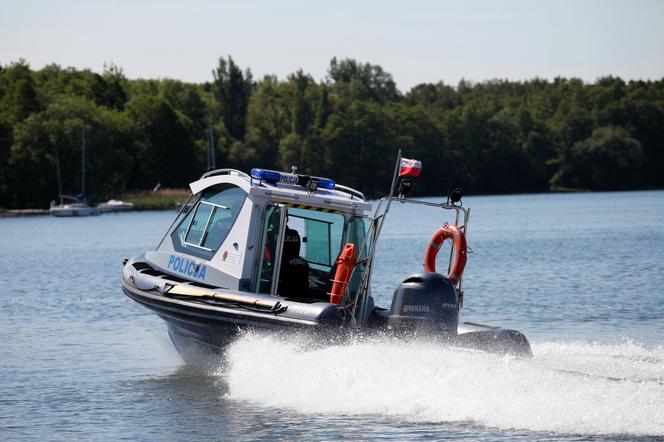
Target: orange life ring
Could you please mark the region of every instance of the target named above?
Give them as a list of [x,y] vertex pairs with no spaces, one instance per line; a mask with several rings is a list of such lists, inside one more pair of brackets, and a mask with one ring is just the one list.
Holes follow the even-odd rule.
[[453,224],[446,224],[436,231],[426,249],[424,259],[424,272],[436,272],[435,260],[439,250],[445,240],[453,237],[453,244],[456,251],[456,255],[447,278],[454,284],[458,283],[464,270],[467,259],[467,245],[464,232],[459,227]]
[[355,245],[351,243],[347,243],[344,247],[339,257],[336,262],[337,266],[330,295],[330,304],[341,304],[343,299],[343,295],[351,274],[352,270],[356,263],[355,252]]

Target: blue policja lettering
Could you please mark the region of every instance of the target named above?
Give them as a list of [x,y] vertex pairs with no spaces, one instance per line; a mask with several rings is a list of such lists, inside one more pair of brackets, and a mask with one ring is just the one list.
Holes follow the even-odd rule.
[[167,267],[167,269],[173,269],[173,270],[188,276],[202,280],[204,280],[206,273],[206,266],[204,265],[198,264],[188,259],[184,258],[177,257],[173,255],[170,255]]

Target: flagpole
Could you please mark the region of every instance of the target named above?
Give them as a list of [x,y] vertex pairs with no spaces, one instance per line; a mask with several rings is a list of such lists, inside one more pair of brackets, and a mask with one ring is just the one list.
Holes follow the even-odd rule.
[[[388,199],[382,220],[376,233],[376,237],[374,243],[374,247],[377,242],[379,236],[382,230],[382,227],[386,217],[389,212],[396,184],[398,173],[400,169],[401,161],[401,149],[399,149],[398,152],[396,164],[393,175],[390,192],[388,196]],[[373,260],[373,253],[372,258]]]
[[398,174],[401,164],[401,148],[398,151],[396,164],[391,185],[390,192],[387,198],[387,203],[379,224],[376,231],[367,260],[367,272],[360,288],[360,293],[363,293],[362,307],[360,313],[361,322],[364,323],[366,316],[366,309],[368,301],[368,294],[367,289],[369,281],[371,277],[373,260],[376,250],[377,243],[384,223],[387,215],[389,211],[395,188]]

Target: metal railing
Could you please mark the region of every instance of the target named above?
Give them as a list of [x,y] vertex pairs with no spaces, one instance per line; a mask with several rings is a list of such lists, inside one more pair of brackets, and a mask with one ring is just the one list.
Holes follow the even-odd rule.
[[[394,192],[399,176],[401,161],[401,151],[399,149],[389,195],[381,199],[374,213],[369,231],[373,231],[373,238],[368,233],[365,240],[361,247],[361,251],[365,246],[368,238],[372,238],[368,256],[364,261],[366,265],[363,277],[359,285],[352,312],[360,325],[364,325],[367,319],[367,309],[369,294],[369,284],[371,277],[375,253],[380,234],[390,208],[393,199],[404,204],[410,204],[441,208],[445,210],[455,210],[454,222],[467,237],[470,209],[461,205],[448,202],[444,203],[437,203],[406,198],[402,195],[394,196]],[[463,274],[459,280],[457,287],[460,300],[463,300]],[[448,264],[448,272],[452,269],[453,247],[450,251],[450,260]]]

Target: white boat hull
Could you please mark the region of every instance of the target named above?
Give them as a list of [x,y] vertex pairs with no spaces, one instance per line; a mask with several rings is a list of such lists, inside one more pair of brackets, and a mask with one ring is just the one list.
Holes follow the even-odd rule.
[[51,215],[58,217],[71,217],[94,216],[99,215],[100,213],[99,209],[85,205],[65,205],[63,206],[55,206],[50,208]]
[[134,204],[116,200],[109,200],[108,202],[102,203],[96,207],[103,213],[115,212],[124,211],[128,211],[134,209]]

